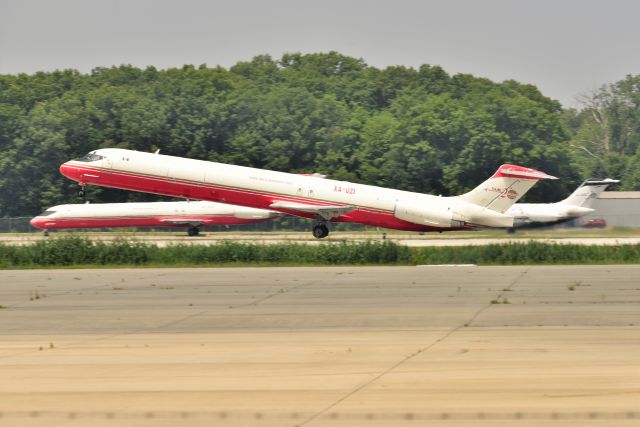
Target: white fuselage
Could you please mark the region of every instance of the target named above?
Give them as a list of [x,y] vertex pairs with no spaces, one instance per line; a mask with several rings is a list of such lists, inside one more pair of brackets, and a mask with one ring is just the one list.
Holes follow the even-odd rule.
[[593,209],[560,203],[554,203],[544,204],[515,204],[505,213],[514,217],[514,227],[536,223],[547,223],[551,224],[566,221],[586,215],[594,210]]
[[591,207],[593,203],[598,197],[608,186],[620,182],[611,178],[603,179],[591,178],[582,183],[576,190],[565,199],[555,203],[534,203],[524,204],[516,203],[505,212],[514,217],[514,227],[536,227],[560,223],[584,216],[594,211]]
[[[462,228],[469,225],[509,226],[513,223],[511,217],[457,197],[442,197],[315,177],[141,152],[119,149],[99,149],[82,158],[67,162],[59,168],[64,175],[83,184],[90,184],[246,206],[263,209],[271,209],[295,215],[317,218],[322,215],[309,208],[314,206],[323,209],[334,207],[342,211],[327,220],[360,223],[398,229],[422,231]],[[507,189],[499,187],[495,183],[482,189],[489,201],[506,196]],[[524,190],[508,194],[511,204],[532,186],[535,179],[526,177],[516,182],[528,181]],[[503,182],[504,178],[497,178],[488,183]]]
[[44,229],[65,228],[89,228],[112,227],[202,225],[219,225],[240,224],[267,220],[283,215],[278,212],[205,201],[179,201],[175,202],[104,203],[69,204],[54,206],[32,219],[31,224],[38,228]]

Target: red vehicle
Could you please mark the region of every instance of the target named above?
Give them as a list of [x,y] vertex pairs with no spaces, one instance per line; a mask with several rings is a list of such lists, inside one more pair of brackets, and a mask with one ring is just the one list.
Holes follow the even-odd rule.
[[608,225],[604,219],[592,219],[587,221],[581,226],[584,228],[604,228]]

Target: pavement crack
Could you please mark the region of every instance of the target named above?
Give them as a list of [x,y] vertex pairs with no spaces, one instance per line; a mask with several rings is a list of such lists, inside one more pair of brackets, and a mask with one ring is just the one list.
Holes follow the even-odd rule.
[[[506,287],[502,288],[501,293],[499,293],[495,299],[497,300],[501,298],[505,292],[511,291],[514,286],[529,272],[529,267],[523,271]],[[485,305],[478,310],[463,326],[467,327],[471,325],[473,321],[475,321],[480,315],[494,304],[490,302]]]
[[229,307],[233,309],[245,307],[254,306],[261,304],[261,303],[280,295],[284,295],[290,292],[298,289],[305,286],[314,284],[319,281],[315,280],[314,281],[303,283],[284,289],[280,289],[276,292],[267,295],[255,301],[250,302],[233,306],[233,305]]
[[[230,309],[234,309],[238,308],[256,306],[263,302],[278,296],[286,294],[292,291],[307,285],[311,285],[316,283],[319,281],[315,280],[309,282],[303,283],[284,289],[280,289],[276,292],[271,293],[255,301],[234,306],[229,306]],[[173,320],[160,325],[130,332],[130,334],[153,331],[173,326],[185,321],[219,309],[209,309],[190,314],[182,318]]]
[[[460,325],[458,325],[449,330],[443,335],[434,341],[403,358],[394,364],[363,383],[357,386],[346,394],[311,416],[296,426],[303,426],[315,420],[335,407],[369,386],[414,358],[419,355],[429,351],[438,344],[444,341],[459,330],[465,328],[469,325],[479,316],[493,304],[488,303],[475,312],[469,320]],[[527,268],[518,275],[507,287],[503,288],[502,293],[510,289],[514,286],[528,273],[529,269]],[[503,295],[500,293],[497,297],[499,298]]]

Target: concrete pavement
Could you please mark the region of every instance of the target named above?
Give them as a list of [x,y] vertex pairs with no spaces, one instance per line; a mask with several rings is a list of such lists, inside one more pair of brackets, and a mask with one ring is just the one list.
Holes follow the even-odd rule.
[[638,425],[640,421],[640,266],[511,267],[384,267],[67,270],[0,271],[0,426],[79,425],[105,426],[224,425],[445,425],[449,426],[504,425]]

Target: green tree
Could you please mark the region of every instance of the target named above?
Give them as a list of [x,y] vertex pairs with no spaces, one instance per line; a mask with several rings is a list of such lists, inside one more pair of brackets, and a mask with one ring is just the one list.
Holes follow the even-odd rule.
[[[276,59],[264,54],[227,68],[188,65],[164,70],[127,65],[96,68],[86,75],[73,70],[0,76],[0,216],[33,215],[52,204],[76,202],[77,185],[58,174],[58,164],[100,147],[119,147],[147,151],[160,149],[167,154],[298,173],[321,172],[334,178],[408,190],[447,195],[469,190],[503,163],[516,163],[540,169],[563,178],[558,182],[541,184],[531,195],[533,200],[551,201],[571,191],[580,179],[597,172],[614,178],[622,176],[631,188],[637,188],[639,78],[631,76],[598,92],[597,103],[575,111],[562,111],[558,103],[542,95],[536,87],[512,81],[497,83],[467,74],[449,75],[439,66],[423,65],[417,68],[394,66],[378,69],[357,58],[329,52],[308,54],[290,53]],[[158,196],[94,187],[88,191],[93,202],[152,200]]]

